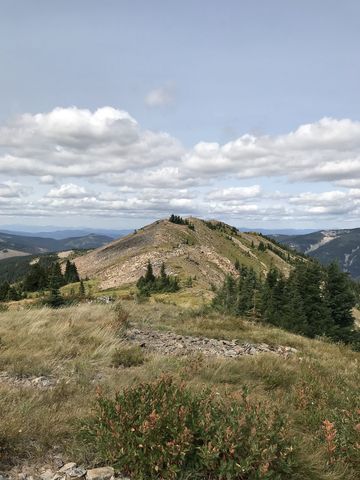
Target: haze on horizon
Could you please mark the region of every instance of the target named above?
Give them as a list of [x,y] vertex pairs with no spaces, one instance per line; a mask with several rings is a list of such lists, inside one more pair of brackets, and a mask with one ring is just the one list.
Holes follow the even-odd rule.
[[134,228],[172,213],[220,219],[235,225],[256,228],[359,228],[360,198],[360,110],[359,94],[360,66],[360,3],[355,0],[336,1],[328,0],[289,2],[285,0],[261,1],[214,0],[195,2],[88,0],[2,0],[0,21],[0,225],[56,225],[60,227]]

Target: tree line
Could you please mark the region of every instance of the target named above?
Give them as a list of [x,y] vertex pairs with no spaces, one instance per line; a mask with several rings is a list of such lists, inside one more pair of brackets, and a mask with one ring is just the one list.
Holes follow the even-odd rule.
[[337,264],[333,263],[325,268],[315,261],[298,261],[287,278],[277,268],[271,268],[263,281],[252,268],[236,264],[239,274],[238,278],[227,276],[222,286],[216,293],[213,303],[213,307],[224,312],[236,315],[247,315],[293,332],[312,338],[316,336],[326,336],[336,341],[353,342],[359,340],[354,329],[354,320],[352,309],[356,305],[356,300],[354,284],[346,273],[342,272]]
[[22,281],[12,285],[7,281],[0,283],[0,301],[18,300],[26,296],[26,292],[32,292],[50,290],[54,292],[58,290],[63,286],[72,283],[79,282],[80,278],[75,264],[67,259],[64,272],[62,274],[61,266],[55,257],[45,257],[32,264]]
[[169,218],[169,222],[180,225],[187,225],[189,229],[194,230],[195,230],[195,226],[189,220],[185,219],[178,215],[171,214]]
[[175,292],[179,290],[179,283],[177,278],[169,275],[166,272],[166,267],[164,262],[162,263],[159,276],[154,275],[152,264],[148,261],[146,272],[144,276],[141,276],[137,282],[137,287],[139,291],[140,296],[148,297],[153,293],[164,293]]

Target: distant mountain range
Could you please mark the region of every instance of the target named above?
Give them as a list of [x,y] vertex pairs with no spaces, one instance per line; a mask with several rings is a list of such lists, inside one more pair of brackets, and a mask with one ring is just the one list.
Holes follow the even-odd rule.
[[[133,231],[132,229],[104,229],[82,228],[74,229],[70,228],[64,229],[60,229],[54,226],[42,227],[33,227],[22,225],[4,225],[0,227],[0,232],[20,236],[36,237],[57,239],[60,240],[73,237],[80,237],[92,234],[110,237],[111,239],[115,239],[124,236]],[[284,233],[282,232],[274,232],[277,233]]]
[[37,236],[28,236],[4,232],[0,232],[0,260],[13,257],[35,254],[39,254],[51,252],[56,252],[75,249],[91,249],[99,247],[111,242],[114,238],[104,235],[90,234],[59,239],[51,238],[45,238]]
[[276,234],[271,236],[277,240],[277,241],[299,251],[309,255],[317,259],[322,263],[327,264],[333,261],[337,261],[344,271],[348,272],[355,279],[360,279],[360,227],[353,229],[325,230],[318,231],[303,235],[282,235]]
[[297,229],[293,228],[277,229],[251,228],[241,227],[240,226],[239,231],[244,232],[254,232],[261,233],[265,235],[276,235],[278,234],[283,235],[302,235],[312,233],[316,231],[315,229]]

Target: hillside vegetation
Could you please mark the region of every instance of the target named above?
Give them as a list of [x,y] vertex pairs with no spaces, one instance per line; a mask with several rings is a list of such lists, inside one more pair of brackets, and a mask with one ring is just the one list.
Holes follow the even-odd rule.
[[[96,404],[96,389],[105,403],[114,399],[115,392],[128,388],[128,413],[144,420],[146,401],[141,402],[137,395],[148,390],[152,402],[157,402],[158,389],[166,388],[157,380],[163,375],[169,380],[190,416],[192,398],[198,402],[204,388],[209,388],[208,398],[218,405],[222,427],[233,419],[221,409],[235,401],[239,412],[250,429],[238,444],[241,449],[232,454],[230,430],[224,430],[222,440],[227,453],[221,466],[237,471],[231,478],[326,479],[358,479],[360,474],[359,453],[359,419],[358,390],[360,382],[359,354],[343,346],[297,336],[273,327],[247,321],[241,318],[215,313],[206,314],[161,303],[137,304],[133,302],[124,302],[117,306],[86,304],[63,309],[33,309],[0,313],[1,354],[0,361],[0,436],[1,470],[30,460],[33,466],[51,463],[53,454],[90,465],[107,459],[98,442],[92,442],[81,425],[97,428],[93,422],[100,413]],[[124,335],[130,327],[178,334],[247,342],[288,345],[298,351],[286,357],[265,353],[229,358],[195,355],[176,356],[141,348],[142,358],[129,352],[135,345]],[[132,464],[137,454],[130,442],[133,425],[122,423],[122,438],[127,438],[125,454],[129,460],[121,462],[121,470],[142,479],[139,464],[148,474],[147,478],[158,478],[157,473],[145,459]],[[172,476],[171,460],[165,456],[167,464],[162,464],[164,478],[182,478],[179,472]],[[208,465],[214,465],[214,473],[220,466],[212,462],[220,457],[202,459],[199,464],[204,472]],[[231,458],[246,468],[247,474],[240,474]],[[148,449],[154,440],[149,429],[146,437]],[[212,439],[214,449],[219,447],[220,436]],[[248,451],[245,440],[249,434],[253,440]],[[173,424],[172,428],[181,433],[181,424]],[[155,409],[156,415],[162,415],[160,406]],[[136,387],[141,384],[141,390],[136,394]],[[209,478],[226,478],[220,475]],[[212,419],[206,427],[211,428]]]
[[[189,224],[174,223],[168,220],[160,220],[110,244],[95,250],[77,259],[76,264],[81,276],[98,279],[103,290],[137,282],[140,276],[145,274],[148,262],[151,261],[156,273],[160,272],[161,265],[165,261],[169,274],[178,276],[179,280],[194,279],[199,289],[209,289],[211,284],[220,285],[226,274],[236,274],[235,264],[237,260],[245,266],[252,267],[257,274],[264,277],[273,265],[286,275],[290,272],[291,264],[298,256],[255,233],[239,233],[235,228],[221,222],[213,221],[208,222],[194,218],[188,218]],[[265,248],[268,243],[271,248]]]
[[360,279],[360,228],[354,229],[326,230],[311,233],[304,235],[276,235],[274,236],[279,242],[296,250],[307,254],[324,264],[328,264],[334,261],[338,262],[344,271],[348,272],[355,279]]

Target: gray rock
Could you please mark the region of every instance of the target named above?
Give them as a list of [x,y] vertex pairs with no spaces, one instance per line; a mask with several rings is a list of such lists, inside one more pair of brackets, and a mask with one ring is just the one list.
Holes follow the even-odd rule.
[[44,472],[40,474],[40,479],[43,480],[52,480],[54,475],[54,473],[49,469]]
[[110,480],[114,475],[114,469],[111,467],[100,467],[102,468],[98,468],[92,469],[87,471],[86,478],[86,480]]
[[58,473],[67,473],[67,471],[73,469],[77,467],[77,464],[73,462],[69,462],[61,467],[58,471]]
[[87,473],[86,469],[85,469],[81,467],[75,467],[66,471],[66,480],[75,480],[83,478],[86,474]]

